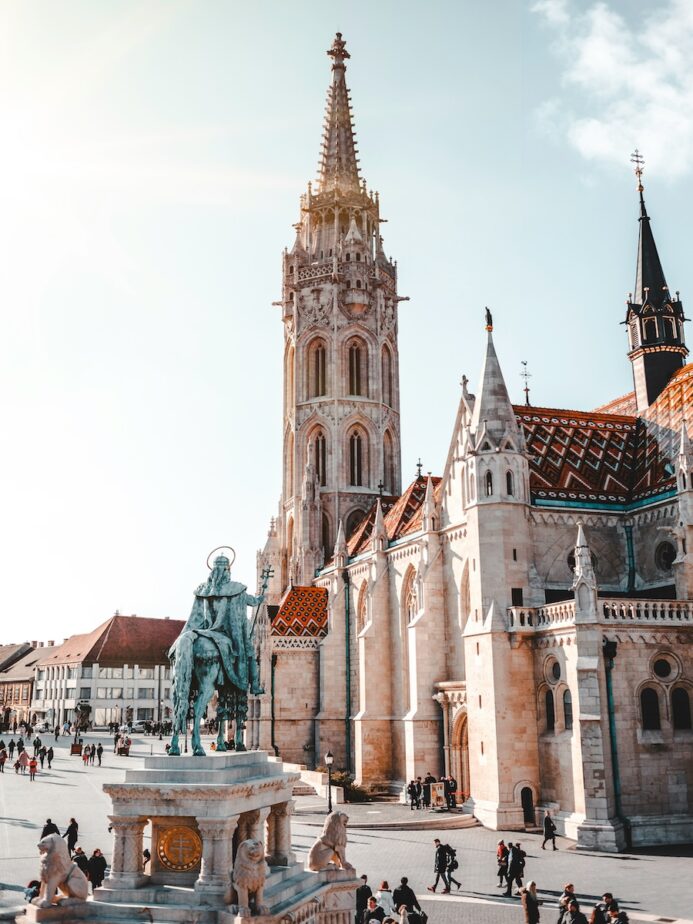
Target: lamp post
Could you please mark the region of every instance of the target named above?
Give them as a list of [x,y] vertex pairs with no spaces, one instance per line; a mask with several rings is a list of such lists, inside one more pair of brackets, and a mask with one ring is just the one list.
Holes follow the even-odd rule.
[[162,740],[163,737],[162,732],[162,724],[163,704],[163,700],[159,699],[158,716],[159,736],[159,740]]
[[327,767],[328,775],[328,803],[327,812],[329,815],[332,811],[331,780],[332,774],[332,767],[334,760],[333,754],[328,750],[325,756],[325,763]]

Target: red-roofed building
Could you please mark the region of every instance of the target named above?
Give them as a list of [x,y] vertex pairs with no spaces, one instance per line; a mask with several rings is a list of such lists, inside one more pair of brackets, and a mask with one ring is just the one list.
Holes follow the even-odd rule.
[[90,718],[95,726],[104,726],[112,722],[160,721],[169,717],[172,706],[168,651],[184,626],[184,621],[127,616],[117,613],[90,633],[72,636],[45,654],[37,663],[32,713],[54,725],[73,721],[78,703],[90,705]]
[[[539,407],[511,403],[494,345],[492,316],[486,310],[487,343],[476,396],[463,384],[447,457],[435,476],[419,475],[401,490],[397,273],[383,250],[378,198],[370,197],[356,161],[340,38],[328,105],[319,184],[302,197],[294,245],[283,255],[284,395],[282,495],[257,567],[273,567],[267,606],[260,616],[262,672],[267,692],[250,703],[248,742],[310,766],[321,764],[327,751],[366,788],[403,793],[409,780],[428,773],[453,775],[464,808],[489,827],[507,830],[535,825],[549,809],[560,831],[587,847],[615,851],[627,844],[693,841],[693,457],[688,431],[693,418],[693,365],[686,365],[683,303],[666,282],[640,187],[635,285],[624,316],[634,390],[592,410]],[[570,362],[569,335],[557,325],[557,344]],[[420,356],[423,383],[434,356]]]

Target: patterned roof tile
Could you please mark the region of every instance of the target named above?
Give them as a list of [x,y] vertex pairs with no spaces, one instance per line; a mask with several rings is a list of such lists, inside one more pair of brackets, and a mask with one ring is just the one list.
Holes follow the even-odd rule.
[[274,636],[293,637],[305,637],[324,638],[327,634],[327,618],[328,591],[324,588],[305,586],[290,587],[282,600],[277,612],[272,618],[270,634]]

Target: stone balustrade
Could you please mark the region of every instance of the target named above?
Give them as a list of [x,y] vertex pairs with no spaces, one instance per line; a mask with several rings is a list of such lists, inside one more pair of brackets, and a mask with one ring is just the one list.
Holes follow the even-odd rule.
[[614,623],[642,622],[650,624],[657,623],[669,625],[684,624],[693,624],[693,601],[687,601],[646,599],[611,599],[605,598],[600,600],[603,621]]
[[540,631],[558,626],[574,624],[575,618],[575,606],[574,601],[565,601],[534,608],[526,607],[512,607],[508,609],[509,631],[514,632],[525,632]]

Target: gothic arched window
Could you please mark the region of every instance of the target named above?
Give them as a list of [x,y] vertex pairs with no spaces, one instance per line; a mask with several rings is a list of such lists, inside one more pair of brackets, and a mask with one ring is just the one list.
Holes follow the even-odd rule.
[[642,726],[644,730],[659,730],[661,727],[659,698],[656,690],[650,687],[646,687],[640,694],[640,698],[642,722]]
[[367,583],[365,580],[361,586],[359,593],[357,608],[357,623],[356,628],[357,634],[360,633],[366,624],[367,620]]
[[507,471],[506,476],[506,492],[508,496],[513,496],[514,492],[513,475],[511,471]]
[[547,690],[545,694],[546,727],[547,732],[553,732],[555,729],[555,708],[553,692],[551,690]]
[[326,385],[326,347],[323,340],[318,339],[312,342],[308,350],[308,396],[311,398],[324,396],[327,392]]
[[573,716],[572,697],[569,690],[565,690],[563,696],[564,726],[567,731],[573,728]]
[[348,393],[351,395],[368,396],[368,378],[367,374],[368,362],[367,348],[361,340],[353,339],[350,343],[348,349]]
[[688,692],[684,687],[677,687],[672,691],[671,698],[673,728],[676,730],[690,730],[692,726],[690,700]]
[[353,486],[362,486],[364,483],[364,439],[362,433],[358,430],[354,430],[349,437],[349,461],[350,483]]
[[493,496],[493,478],[492,474],[489,470],[488,472],[486,472],[484,483],[485,483],[485,493],[487,497]]
[[326,439],[323,431],[319,430],[316,435],[314,441],[314,464],[318,479],[319,485],[326,486]]
[[323,511],[321,524],[322,532],[322,543],[325,553],[325,557],[327,560],[328,553],[332,550],[330,522],[328,516]]
[[355,509],[348,515],[346,522],[346,535],[347,539],[350,537],[363,518],[364,512],[360,509]]
[[391,353],[388,347],[384,346],[382,351],[381,362],[382,386],[382,399],[384,404],[392,407],[392,358]]
[[384,489],[390,492],[394,492],[394,461],[393,442],[389,431],[386,431],[383,441],[383,477]]

